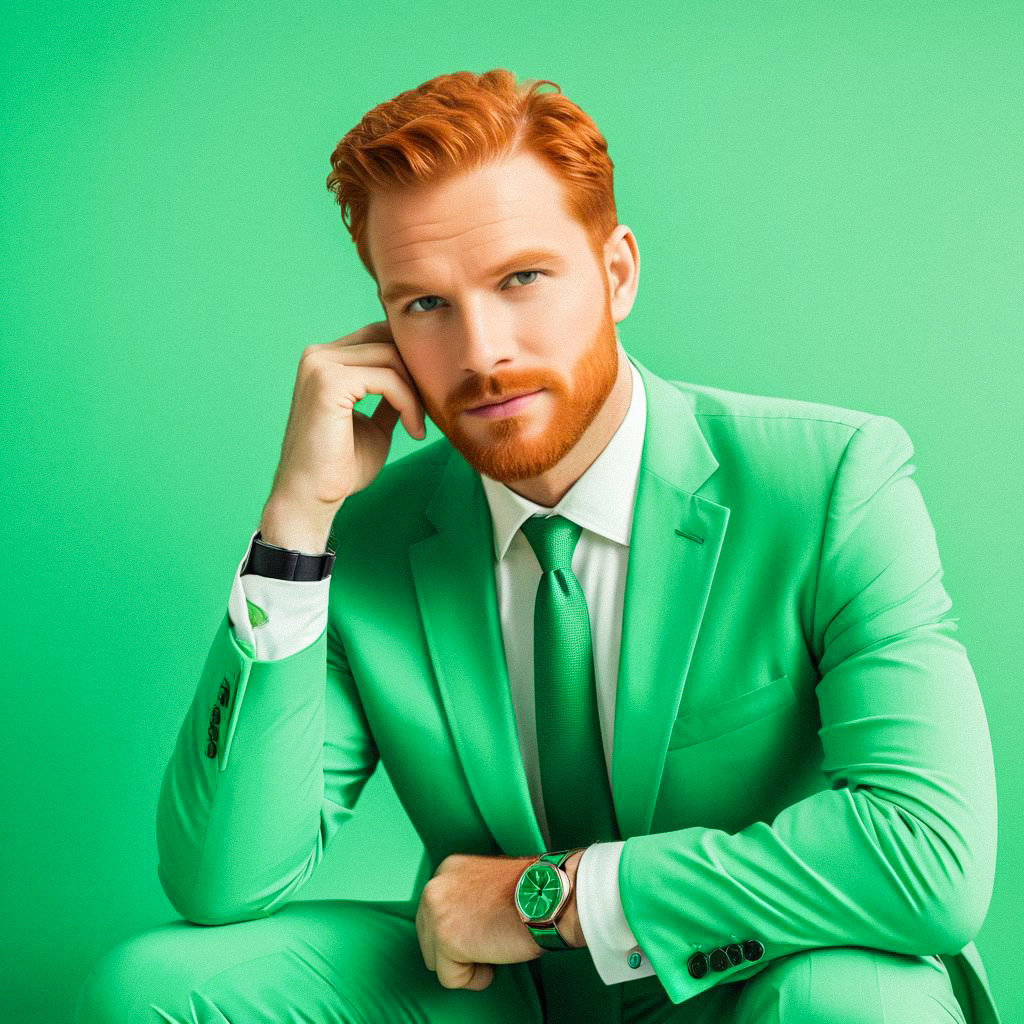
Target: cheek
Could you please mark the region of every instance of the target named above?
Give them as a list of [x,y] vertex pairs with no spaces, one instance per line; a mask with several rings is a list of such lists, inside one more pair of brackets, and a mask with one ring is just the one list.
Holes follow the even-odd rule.
[[567,287],[556,292],[548,306],[551,316],[560,323],[581,325],[589,322],[593,316],[594,304],[588,290],[580,287]]
[[517,326],[518,339],[521,350],[566,375],[576,361],[577,353],[585,348],[601,323],[602,308],[594,303],[590,292],[582,288],[565,287],[551,290],[545,297],[545,301],[524,305],[522,315]]
[[608,305],[607,291],[602,287],[601,279],[595,276],[573,289],[569,289],[561,298],[560,316],[564,322],[572,325],[573,332],[581,334],[588,338],[593,336],[602,325],[607,315]]
[[421,400],[428,409],[444,411],[445,402],[448,391],[438,364],[436,360],[423,359],[419,361],[407,361],[406,365]]
[[451,353],[447,351],[443,337],[435,340],[424,331],[417,335],[405,337],[398,344],[399,351],[419,399],[432,416],[436,413],[450,415],[449,403],[451,395],[458,382],[458,376],[450,371]]
[[434,386],[431,370],[430,352],[422,345],[403,338],[404,343],[396,343],[401,360],[413,382],[420,390],[427,389],[433,390]]

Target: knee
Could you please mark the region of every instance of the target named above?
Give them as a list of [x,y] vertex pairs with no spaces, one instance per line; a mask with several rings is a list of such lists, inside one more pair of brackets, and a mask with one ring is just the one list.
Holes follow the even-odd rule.
[[886,1016],[881,1004],[872,951],[857,947],[823,947],[797,952],[777,959],[746,981],[737,1005],[737,1021],[748,1024],[883,1024]]
[[79,991],[73,1017],[73,1024],[136,1024],[150,1020],[155,1021],[166,1020],[150,1004],[162,997],[158,990],[162,980],[166,988],[165,973],[157,947],[155,930],[128,938],[105,952],[93,966]]

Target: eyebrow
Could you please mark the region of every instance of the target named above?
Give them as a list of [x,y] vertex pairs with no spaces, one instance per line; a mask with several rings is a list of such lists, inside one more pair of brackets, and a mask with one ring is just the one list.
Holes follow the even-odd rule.
[[[487,271],[485,277],[502,277],[511,271],[526,264],[543,263],[555,265],[560,268],[564,266],[564,261],[560,254],[548,248],[534,247],[520,252]],[[397,282],[387,287],[380,295],[382,303],[389,303],[408,296],[422,296],[430,293],[427,287],[412,282]]]

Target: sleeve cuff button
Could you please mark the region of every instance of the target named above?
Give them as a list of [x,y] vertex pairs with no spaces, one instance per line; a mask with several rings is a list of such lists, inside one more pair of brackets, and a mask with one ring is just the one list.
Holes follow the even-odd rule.
[[699,951],[692,954],[687,961],[687,967],[690,974],[693,978],[699,980],[708,974],[709,967],[709,963],[707,955]]
[[748,961],[756,961],[761,959],[765,953],[765,949],[762,943],[757,940],[752,939],[743,943],[741,948],[744,956]]

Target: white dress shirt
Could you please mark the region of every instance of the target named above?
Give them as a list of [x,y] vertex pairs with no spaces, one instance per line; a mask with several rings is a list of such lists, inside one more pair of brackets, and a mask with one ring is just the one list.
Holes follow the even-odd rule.
[[[533,514],[560,515],[583,527],[571,563],[585,596],[590,617],[598,708],[607,770],[611,780],[614,717],[624,595],[633,513],[646,421],[646,400],[641,376],[630,360],[632,386],[630,403],[622,423],[599,456],[554,507],[538,505],[499,482],[481,474],[492,520],[498,605],[512,700],[531,799],[547,848],[551,847],[543,801],[535,724],[533,626],[534,604],[542,569],[520,526]],[[240,576],[244,556],[236,573],[229,601],[229,620],[237,638],[249,645],[256,660],[274,660],[290,656],[315,642],[326,626],[330,578],[315,582],[284,581],[254,575]],[[641,950],[623,912],[617,875],[624,841],[592,843],[579,860],[576,882],[576,902],[580,925],[598,973],[607,985],[653,975],[655,971]],[[636,968],[627,963],[630,953],[640,953]]]

